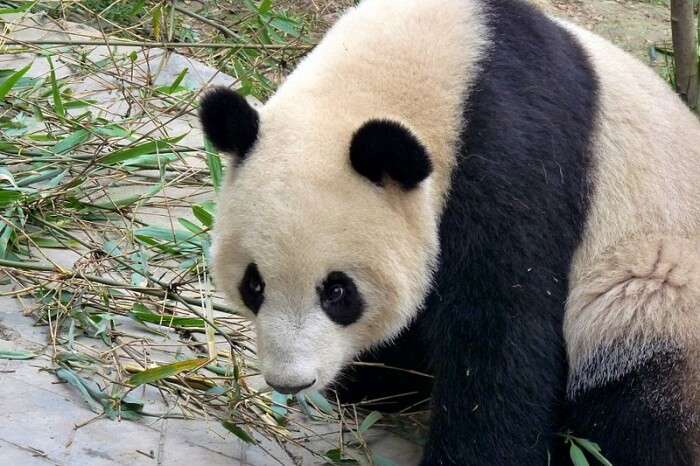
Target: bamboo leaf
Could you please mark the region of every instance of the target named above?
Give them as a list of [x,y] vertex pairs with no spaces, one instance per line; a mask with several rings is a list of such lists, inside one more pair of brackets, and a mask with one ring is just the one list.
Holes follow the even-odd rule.
[[8,246],[14,232],[14,230],[9,224],[5,224],[0,227],[0,258],[6,258],[8,255]]
[[205,227],[209,228],[213,227],[214,217],[211,212],[207,210],[201,205],[193,205],[192,208],[193,213],[195,216]]
[[18,200],[22,197],[22,193],[18,191],[0,189],[0,206],[6,206]]
[[6,96],[9,92],[32,66],[31,63],[17,71],[11,75],[0,84],[0,100],[4,100]]
[[155,382],[178,374],[186,371],[190,371],[200,367],[207,363],[209,361],[204,358],[197,358],[177,362],[145,370],[132,376],[128,379],[127,383],[134,386],[138,386]]
[[344,457],[340,449],[333,449],[326,452],[324,456],[334,465],[359,464],[357,460],[350,458]]
[[100,158],[98,162],[105,165],[110,165],[118,163],[141,156],[160,152],[161,151],[166,150],[170,151],[170,146],[180,141],[185,136],[184,134],[174,138],[168,138],[152,141],[129,147],[117,150]]
[[224,427],[235,435],[240,439],[247,443],[253,444],[256,443],[254,439],[247,432],[237,425],[232,422],[228,421],[223,421],[222,424]]
[[68,383],[78,390],[83,399],[90,407],[92,411],[99,414],[103,411],[100,403],[92,397],[90,393],[80,377],[71,370],[66,368],[61,368],[56,371],[56,376],[60,379]]
[[184,79],[188,72],[188,68],[186,66],[178,75],[176,78],[170,86],[167,93],[171,94],[175,92],[178,88]]
[[333,414],[334,410],[332,406],[320,392],[315,391],[305,394],[306,398],[317,408],[322,412],[326,414]]
[[383,417],[382,414],[377,411],[372,411],[363,421],[359,426],[358,431],[360,434],[364,434],[366,432],[378,421]]
[[204,328],[205,324],[204,320],[199,318],[177,316],[170,314],[157,314],[151,311],[141,303],[136,303],[130,312],[129,315],[138,321],[150,323],[162,326],[180,328]]
[[605,466],[612,466],[612,463],[606,458],[602,455],[601,448],[597,443],[590,441],[586,439],[575,437],[571,437],[572,439],[593,456],[594,456],[599,463]]
[[273,391],[271,395],[271,402],[272,400],[271,410],[272,412],[278,420],[282,420],[288,413],[287,406],[288,402],[291,397],[290,395],[283,394]]
[[216,192],[220,190],[223,178],[223,172],[221,160],[219,155],[209,140],[205,138],[204,145],[207,158],[207,166],[209,170],[212,183]]
[[102,208],[124,208],[141,201],[147,200],[164,188],[163,183],[158,183],[151,188],[145,193],[129,195],[127,196],[115,199],[108,199],[104,201],[97,202],[90,204]]
[[60,141],[53,147],[53,151],[57,154],[62,154],[89,140],[91,136],[90,132],[84,129],[80,129],[70,134]]
[[199,235],[203,233],[203,231],[201,227],[199,227],[193,223],[186,219],[182,218],[181,218],[177,220],[180,224],[195,235]]
[[0,8],[0,15],[7,14],[15,14],[24,12],[30,10],[34,6],[36,2],[28,2],[24,4],[17,7],[10,7]]
[[20,351],[0,350],[0,359],[17,360],[26,360],[36,358],[37,354],[22,350]]
[[118,138],[125,138],[130,136],[131,132],[115,124],[92,128],[94,132],[102,136],[109,138],[113,137]]
[[585,456],[582,450],[573,442],[571,442],[570,449],[570,456],[574,466],[590,466],[588,461]]
[[9,182],[12,186],[16,188],[17,186],[15,179],[12,173],[7,169],[3,167],[0,167],[0,181],[3,180]]
[[64,108],[56,76],[53,62],[50,56],[46,57],[50,67],[50,80],[52,91],[53,101],[54,105],[54,109],[60,117],[65,117],[65,108]]

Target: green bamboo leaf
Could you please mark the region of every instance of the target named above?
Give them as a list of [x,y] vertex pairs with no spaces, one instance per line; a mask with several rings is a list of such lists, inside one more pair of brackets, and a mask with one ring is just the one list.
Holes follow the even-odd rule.
[[268,13],[271,9],[272,5],[272,0],[262,0],[262,1],[258,7],[258,11],[260,14],[264,14]]
[[79,247],[80,243],[74,240],[70,239],[61,239],[60,241],[55,237],[36,235],[30,235],[31,239],[37,246],[45,248],[63,249],[67,247]]
[[189,231],[175,230],[168,228],[153,226],[138,228],[134,233],[137,238],[142,240],[146,239],[164,241],[171,243],[174,243],[181,247],[185,247],[189,248],[201,246],[201,240],[198,238],[193,236]]
[[308,400],[317,408],[324,413],[329,414],[334,414],[334,410],[332,406],[321,393],[317,391],[313,391],[305,395]]
[[114,208],[124,208],[141,201],[147,200],[164,188],[162,182],[155,185],[145,193],[129,195],[124,197],[114,199],[110,199],[90,204],[98,207],[107,209]]
[[127,382],[129,385],[138,386],[155,382],[178,374],[186,371],[190,371],[198,368],[206,364],[208,360],[204,358],[197,358],[177,362],[145,370],[130,377]]
[[184,79],[188,72],[188,68],[186,66],[178,75],[176,78],[170,86],[167,93],[171,94],[175,92],[178,88]]
[[83,399],[90,407],[92,411],[99,414],[103,411],[102,406],[89,392],[81,377],[80,377],[71,370],[66,368],[59,368],[56,372],[57,377],[71,385],[78,390]]
[[91,105],[95,104],[97,101],[89,99],[72,99],[63,102],[64,108],[69,109],[89,107]]
[[377,411],[372,411],[363,421],[359,426],[358,431],[360,434],[364,434],[366,432],[378,421],[383,417],[382,414]]
[[582,450],[573,442],[571,442],[570,449],[570,456],[574,466],[590,466],[588,461],[585,456]]
[[170,151],[170,146],[180,141],[185,136],[184,134],[174,138],[168,138],[151,141],[137,145],[117,150],[102,157],[97,161],[100,163],[106,165],[110,165],[118,163],[141,156],[160,152],[161,151],[166,150]]
[[53,101],[54,105],[54,109],[60,117],[65,117],[65,109],[63,105],[57,80],[54,65],[52,60],[50,56],[46,57],[50,67],[50,80],[52,91]]
[[204,143],[207,159],[206,163],[209,170],[212,183],[216,192],[220,190],[223,178],[223,170],[220,156],[213,146],[210,141],[205,138]]
[[204,392],[206,393],[204,394],[216,396],[220,396],[226,393],[226,388],[216,385],[218,386],[214,386]]
[[234,375],[235,369],[231,366],[223,366],[216,364],[218,365],[209,365],[205,366],[207,370],[213,372],[218,375],[225,377],[230,377]]
[[161,168],[178,159],[177,153],[163,152],[162,153],[150,154],[140,156],[123,162],[123,166],[133,166],[144,167]]
[[[57,173],[54,177],[53,175],[46,184],[45,187],[46,189],[50,189],[54,188],[59,185],[68,172],[68,170],[64,170],[62,171],[58,170],[58,175]],[[56,173],[56,171],[51,171],[51,174]],[[49,173],[46,174],[49,175]]]
[[180,224],[195,235],[199,235],[203,233],[203,231],[201,227],[199,227],[193,223],[186,219],[182,218],[181,218],[177,220]]
[[295,22],[286,18],[278,17],[274,17],[269,23],[272,27],[282,32],[294,37],[300,37],[301,33],[300,32],[299,25]]
[[38,355],[27,351],[20,351],[0,350],[0,359],[19,360],[26,360],[36,358]]
[[271,410],[272,412],[278,420],[282,420],[286,416],[288,411],[287,406],[288,402],[291,397],[290,395],[283,394],[273,391],[271,395],[271,402],[272,400]]
[[18,200],[22,197],[22,193],[18,191],[0,189],[0,206],[6,206],[13,203]]
[[9,92],[32,66],[32,62],[19,70],[15,72],[6,79],[0,84],[0,100],[4,100],[6,96]]
[[135,286],[143,286],[147,283],[148,269],[149,268],[148,261],[148,257],[142,249],[133,252],[130,257],[132,261],[133,272],[131,276],[131,283]]
[[139,321],[167,327],[184,328],[204,328],[205,324],[204,320],[199,318],[177,316],[170,314],[158,314],[151,311],[144,305],[137,302],[129,313],[130,316]]
[[344,457],[340,449],[333,449],[326,452],[324,456],[334,465],[359,464],[357,460],[350,458]]
[[601,448],[597,443],[590,441],[586,439],[575,437],[571,437],[572,439],[593,456],[594,456],[599,463],[605,466],[612,466],[612,463],[606,458],[602,455]]
[[24,4],[17,7],[10,7],[0,8],[0,15],[7,14],[12,14],[21,13],[29,10],[34,6],[36,2],[28,2]]
[[90,132],[84,129],[80,129],[70,134],[60,141],[53,147],[53,151],[57,154],[62,154],[89,140],[91,136]]
[[14,230],[9,224],[5,224],[0,227],[0,258],[6,258],[8,255],[8,246],[14,232]]
[[213,226],[214,218],[213,214],[209,211],[202,205],[193,205],[192,208],[193,213],[195,216],[205,227],[210,228]]
[[13,175],[9,170],[3,167],[0,167],[0,181],[4,180],[5,181],[9,182],[12,186],[16,188],[17,184]]
[[252,436],[240,427],[232,422],[228,421],[223,421],[222,424],[224,427],[235,435],[240,439],[247,443],[253,444],[256,443]]
[[121,138],[125,138],[130,136],[131,132],[124,128],[115,124],[92,128],[94,132],[105,137],[112,138],[110,137]]

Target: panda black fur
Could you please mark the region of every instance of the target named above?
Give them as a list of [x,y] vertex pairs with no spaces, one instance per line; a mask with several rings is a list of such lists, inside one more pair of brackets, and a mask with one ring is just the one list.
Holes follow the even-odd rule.
[[[556,433],[568,430],[599,443],[614,465],[699,465],[700,285],[700,124],[653,72],[597,36],[546,16],[519,0],[366,0],[340,20],[259,113],[228,91],[218,89],[204,96],[200,118],[212,143],[242,161],[231,172],[219,205],[214,249],[216,280],[230,300],[255,319],[262,370],[269,384],[281,391],[322,388],[334,382],[345,396],[375,398],[391,393],[419,392],[406,402],[412,405],[432,389],[432,425],[422,465],[497,465],[548,464],[569,464]],[[434,374],[434,379],[364,364],[341,373],[357,354],[362,361]]]

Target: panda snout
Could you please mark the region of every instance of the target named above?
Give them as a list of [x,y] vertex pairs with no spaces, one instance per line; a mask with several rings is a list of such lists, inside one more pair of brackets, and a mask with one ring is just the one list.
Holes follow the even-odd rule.
[[272,388],[279,393],[284,394],[294,395],[314,385],[316,381],[316,378],[307,383],[302,383],[296,384],[271,382],[266,378],[266,383]]

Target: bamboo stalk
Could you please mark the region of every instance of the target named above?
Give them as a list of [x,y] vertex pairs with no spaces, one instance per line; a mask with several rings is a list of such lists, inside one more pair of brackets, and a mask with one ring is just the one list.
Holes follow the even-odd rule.
[[[201,306],[201,299],[187,297],[176,294],[172,291],[159,288],[141,287],[132,285],[114,280],[93,275],[83,274],[72,269],[64,268],[58,268],[49,264],[13,261],[4,259],[0,259],[0,267],[9,268],[17,270],[37,271],[54,273],[60,275],[62,279],[78,278],[88,281],[156,297],[174,299],[195,306]],[[229,314],[236,315],[235,311],[229,307],[213,303],[212,306],[214,310]]]
[[113,41],[91,40],[19,40],[4,38],[0,40],[2,46],[8,45],[63,46],[121,46],[151,48],[202,48],[225,49],[253,49],[276,50],[310,50],[315,46],[304,44],[267,44],[245,43],[192,43],[170,42],[140,41],[135,41],[117,40]]

